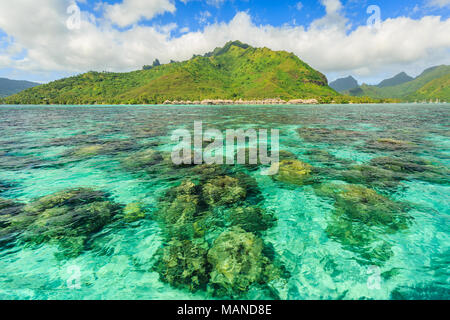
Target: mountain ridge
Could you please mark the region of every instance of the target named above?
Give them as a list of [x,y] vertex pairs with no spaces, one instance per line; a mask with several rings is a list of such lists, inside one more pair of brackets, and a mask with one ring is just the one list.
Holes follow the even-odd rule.
[[363,84],[357,88],[349,90],[343,93],[357,97],[369,97],[375,99],[397,99],[401,101],[411,102],[418,100],[440,100],[450,102],[450,87],[448,84],[448,75],[450,75],[450,66],[446,65],[440,65],[426,69],[420,74],[412,80],[395,85],[379,87],[378,85],[373,85]]
[[26,90],[3,100],[10,104],[161,104],[168,100],[234,99],[259,100],[277,98],[285,100],[300,99],[338,99],[340,94],[329,87],[326,76],[299,59],[295,54],[284,51],[274,51],[267,48],[255,48],[238,41],[233,41],[202,56],[195,56],[190,60],[162,65],[156,65],[145,70],[139,70],[126,73],[89,72],[72,77],[66,78]]
[[377,86],[379,88],[388,87],[398,85],[414,80],[414,78],[408,75],[404,72],[402,72],[398,74],[391,78],[386,79],[380,82]]
[[24,80],[16,80],[5,78],[0,78],[0,97],[6,97],[10,95],[15,94],[21,91],[41,84]]

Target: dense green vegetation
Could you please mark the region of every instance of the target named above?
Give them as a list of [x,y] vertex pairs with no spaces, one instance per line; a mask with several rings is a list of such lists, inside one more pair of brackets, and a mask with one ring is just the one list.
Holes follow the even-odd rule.
[[409,101],[417,100],[438,99],[442,101],[450,102],[450,73],[449,73],[441,77],[433,80],[428,83],[412,94],[408,96]]
[[449,84],[450,66],[443,65],[431,68],[424,71],[421,75],[410,81],[398,85],[382,87],[364,84],[357,88],[350,90],[347,93],[353,96],[365,96],[384,99],[389,98],[398,99],[403,101],[428,100],[434,100],[438,99],[442,101],[450,101],[450,88]]
[[[293,99],[315,99],[320,103],[366,103],[395,102],[390,94],[382,95],[372,92],[372,87],[368,86],[367,90],[357,88],[343,96],[329,86],[327,78],[321,73],[315,70],[292,53],[281,51],[273,51],[267,48],[255,48],[235,40],[202,56],[196,55],[188,61],[178,62],[172,60],[169,64],[161,65],[157,58],[152,64],[143,66],[142,70],[125,73],[97,72],[93,71],[41,85],[18,93],[0,100],[3,104],[161,104],[167,101],[201,101],[205,99],[256,100],[279,98],[287,101]],[[356,95],[354,90],[360,90]]]
[[302,61],[292,53],[281,51],[273,51],[267,48],[254,48],[235,40],[203,56],[196,56],[187,61],[160,65],[157,60],[152,66],[145,66],[143,70],[126,73],[91,72],[59,80],[24,91],[5,99],[4,103],[15,104],[160,104],[167,100],[233,99],[253,99],[280,98],[285,100],[315,98],[321,101],[335,101],[342,99],[339,94],[329,87],[326,77]]

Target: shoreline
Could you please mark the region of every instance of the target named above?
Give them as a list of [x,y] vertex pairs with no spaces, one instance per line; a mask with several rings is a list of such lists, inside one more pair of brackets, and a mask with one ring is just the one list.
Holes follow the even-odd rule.
[[377,102],[371,101],[363,102],[365,101],[357,102],[352,101],[346,102],[338,102],[334,101],[328,102],[319,101],[316,99],[295,99],[286,101],[278,98],[274,99],[248,100],[206,99],[201,101],[179,100],[167,100],[163,103],[149,104],[139,104],[135,103],[131,104],[123,103],[116,104],[104,103],[81,104],[61,103],[20,104],[8,103],[3,103],[0,100],[0,106],[270,106],[290,106],[335,105],[376,105],[399,104],[422,105],[445,105],[450,103],[445,101],[435,102],[413,102],[391,101],[383,101]]
[[111,106],[195,106],[197,107],[206,106],[266,106],[270,105],[275,106],[315,106],[338,105],[398,105],[402,104],[415,105],[445,105],[449,104],[448,102],[430,103],[399,102],[372,102],[362,103],[364,102],[357,103],[351,102],[349,103],[283,103],[275,103],[271,104],[265,103],[254,103],[230,104],[226,103],[210,104],[197,104],[192,103],[188,104],[184,103],[158,104],[1,104],[0,102],[0,107],[13,106],[106,106],[104,107]]
[[316,99],[293,99],[288,101],[278,98],[258,100],[245,100],[241,99],[237,100],[225,99],[205,99],[201,101],[179,100],[166,100],[162,105],[300,105],[304,104],[309,105],[316,105],[321,103]]

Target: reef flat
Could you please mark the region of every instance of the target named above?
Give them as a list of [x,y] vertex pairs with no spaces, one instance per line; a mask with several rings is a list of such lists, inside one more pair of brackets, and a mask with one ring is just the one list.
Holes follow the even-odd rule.
[[[450,150],[448,124],[450,109],[445,105],[379,105],[253,106],[232,105],[196,106],[105,107],[89,106],[0,106],[0,299],[358,299],[449,299],[450,231],[448,221]],[[280,156],[277,174],[270,176],[260,174],[270,168],[257,158],[253,164],[215,165],[175,164],[171,159],[173,131],[182,128],[192,132],[195,121],[202,120],[204,129],[278,129],[280,133]],[[235,150],[251,151],[256,147],[242,142]]]

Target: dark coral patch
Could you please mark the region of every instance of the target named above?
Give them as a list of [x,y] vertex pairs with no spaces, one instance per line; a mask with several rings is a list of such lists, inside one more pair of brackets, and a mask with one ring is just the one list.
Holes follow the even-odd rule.
[[357,260],[362,263],[379,265],[390,259],[393,254],[391,247],[393,245],[384,239],[383,234],[391,234],[407,230],[413,219],[408,215],[409,205],[407,204],[396,202],[382,195],[371,189],[358,185],[341,185],[327,184],[319,186],[315,189],[319,196],[330,198],[334,200],[334,209],[326,230],[325,230],[329,237],[337,241],[349,250],[355,252],[358,256]]
[[[155,265],[155,269],[160,275],[161,279],[175,287],[192,291],[205,290],[216,296],[227,297],[238,297],[245,294],[252,285],[267,283],[283,274],[280,267],[274,265],[264,251],[265,246],[260,234],[273,226],[276,220],[273,215],[257,205],[260,193],[256,180],[243,173],[231,173],[219,166],[204,165],[195,169],[198,177],[197,181],[187,180],[168,190],[160,200],[159,208],[155,215],[160,222],[167,241],[157,254],[158,260]],[[226,172],[231,175],[222,175]]]
[[[63,250],[63,254],[67,256],[77,256],[83,251],[87,240],[95,233],[99,231],[106,225],[111,222],[114,216],[122,210],[121,206],[109,200],[108,195],[102,192],[84,188],[76,188],[62,191],[43,197],[22,207],[17,205],[17,213],[7,218],[7,222],[11,231],[20,234],[20,240],[26,243],[33,244],[40,244],[46,242],[57,244]],[[8,206],[9,210],[14,207]]]

